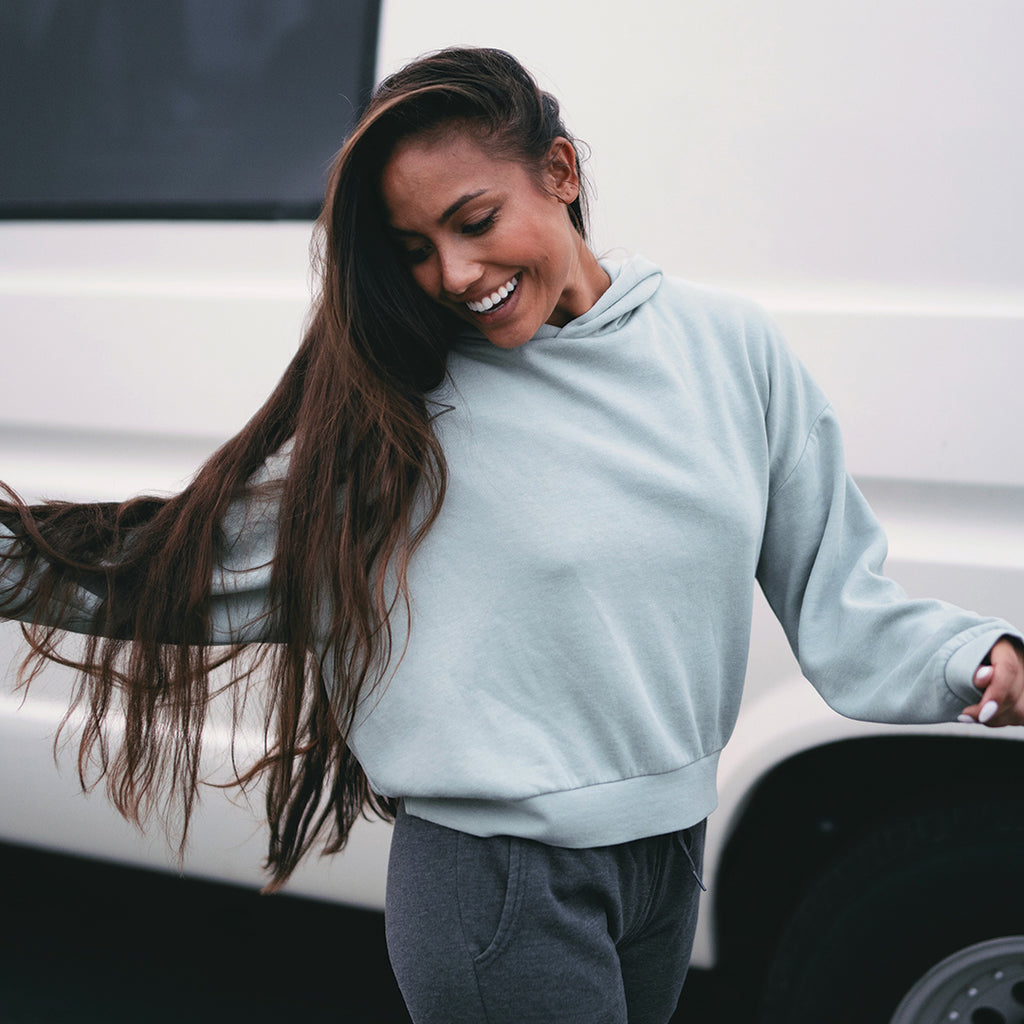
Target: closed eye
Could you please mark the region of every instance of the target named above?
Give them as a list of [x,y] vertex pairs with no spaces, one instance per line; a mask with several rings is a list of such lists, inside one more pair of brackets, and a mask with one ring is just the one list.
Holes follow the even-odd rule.
[[[461,233],[465,235],[474,236],[482,235],[492,228],[498,218],[499,210],[494,210],[480,220],[464,224],[461,228]],[[411,249],[401,246],[401,257],[407,263],[413,265],[424,262],[430,255],[431,247],[428,243],[419,247]],[[396,232],[401,235],[405,232]]]
[[484,219],[463,225],[462,230],[463,234],[474,235],[481,235],[490,229],[496,221],[498,216],[498,210],[490,212]]
[[414,249],[401,248],[401,254],[403,259],[406,263],[413,264],[418,264],[424,262],[428,257],[430,253],[430,246],[422,246]]

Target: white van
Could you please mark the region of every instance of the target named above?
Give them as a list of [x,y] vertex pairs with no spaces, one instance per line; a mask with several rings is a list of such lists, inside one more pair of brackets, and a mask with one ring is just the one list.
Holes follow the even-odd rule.
[[[115,189],[51,201],[69,144],[44,139],[18,184],[0,195],[0,313],[4,399],[0,415],[0,478],[27,496],[95,500],[176,489],[219,442],[237,430],[272,388],[299,340],[309,301],[308,245],[322,169],[371,80],[426,50],[453,43],[496,45],[516,52],[561,99],[568,123],[593,149],[595,247],[612,255],[638,250],[670,272],[752,294],[770,310],[835,405],[844,426],[850,468],[890,534],[889,573],[909,590],[1024,623],[1024,218],[1024,135],[1016,130],[1024,95],[1024,66],[1018,58],[1024,8],[1012,0],[872,0],[827,5],[813,0],[564,5],[522,0],[511,9],[467,0],[271,3],[246,21],[239,2],[167,4],[179,63],[139,58],[126,72],[115,42],[146,26],[88,22],[86,1],[5,5],[6,39],[19,16],[25,46],[43,47],[62,8],[73,8],[109,89],[163,75],[146,102],[164,118],[187,123],[199,87],[174,77],[185,64],[223,95],[228,73],[242,74],[227,115],[252,119],[244,158],[196,142],[200,172],[164,140],[157,162],[173,172],[147,196]],[[881,1021],[932,966],[957,951],[964,989],[993,970],[975,943],[1024,933],[1024,732],[957,725],[897,728],[847,721],[828,709],[803,678],[764,602],[758,603],[743,712],[720,766],[720,806],[709,822],[703,910],[692,964],[716,971],[743,1018],[777,1022],[844,1019],[837,1007]],[[21,631],[0,625],[0,664],[10,666],[0,698],[0,840],[173,871],[175,856],[159,836],[138,836],[96,794],[80,795],[71,753],[51,758],[70,680],[53,670],[24,698],[12,690]],[[257,807],[210,793],[195,822],[185,873],[256,887],[264,844]],[[344,854],[303,864],[288,888],[294,893],[371,908],[382,907],[389,828],[361,822]],[[257,81],[282,82],[289,53],[304,55],[285,110],[328,114],[308,129],[327,151],[279,142],[262,121]],[[82,130],[37,92],[5,119],[15,134]],[[144,114],[124,114],[138,130],[100,139],[96,181],[118,171],[117,145],[137,146]],[[306,174],[297,184],[288,166],[256,170],[253,154],[286,150]],[[219,195],[213,157],[234,188],[240,163],[255,173],[239,194]],[[344,40],[325,65],[315,39]],[[352,73],[345,85],[328,78],[327,63]],[[33,183],[32,160],[47,162],[49,178]],[[132,151],[130,166],[141,177],[146,154]],[[221,737],[212,729],[208,745],[215,760]]]

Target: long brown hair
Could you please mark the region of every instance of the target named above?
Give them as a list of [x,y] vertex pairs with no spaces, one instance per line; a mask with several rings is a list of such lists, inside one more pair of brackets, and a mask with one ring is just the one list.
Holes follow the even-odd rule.
[[[84,713],[77,760],[83,786],[103,779],[119,812],[137,822],[166,800],[178,811],[182,850],[198,791],[202,732],[212,694],[211,671],[225,665],[239,697],[234,720],[250,689],[265,702],[265,750],[258,762],[237,774],[240,784],[265,775],[271,888],[278,888],[326,828],[326,853],[341,849],[357,816],[370,809],[388,818],[394,803],[375,794],[345,743],[360,699],[383,678],[392,659],[391,617],[408,613],[406,572],[410,557],[442,507],[446,480],[445,458],[430,424],[440,410],[428,397],[444,380],[453,323],[448,313],[417,289],[387,234],[379,191],[380,174],[398,140],[452,123],[472,124],[475,139],[497,154],[537,168],[555,137],[568,137],[556,103],[511,56],[495,49],[452,49],[421,59],[382,82],[334,164],[314,236],[314,259],[321,283],[304,341],[272,395],[241,432],[213,454],[182,493],[167,499],[144,497],[121,503],[25,505],[11,490],[0,504],[0,521],[14,534],[0,557],[0,598],[5,615],[54,624],[25,626],[30,648],[20,674],[26,686],[48,661],[72,667],[79,673],[72,706]],[[230,545],[239,507],[274,518],[274,547],[265,606],[232,648],[211,647],[212,578]],[[61,623],[90,634],[81,653],[63,654]],[[285,467],[272,483],[261,482],[260,469],[277,454]],[[107,722],[116,711],[124,717],[123,740],[113,743]],[[569,215],[582,236],[585,223],[582,190]]]

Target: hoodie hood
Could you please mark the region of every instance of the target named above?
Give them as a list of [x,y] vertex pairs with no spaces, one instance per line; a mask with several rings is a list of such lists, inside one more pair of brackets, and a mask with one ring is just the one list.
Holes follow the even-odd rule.
[[[658,267],[642,257],[635,256],[623,262],[602,259],[598,261],[611,279],[610,285],[591,308],[583,314],[562,327],[543,324],[528,344],[542,340],[583,338],[615,329],[639,307],[654,295],[662,281],[662,273]],[[481,344],[490,344],[482,333],[467,325],[459,334],[460,341]]]

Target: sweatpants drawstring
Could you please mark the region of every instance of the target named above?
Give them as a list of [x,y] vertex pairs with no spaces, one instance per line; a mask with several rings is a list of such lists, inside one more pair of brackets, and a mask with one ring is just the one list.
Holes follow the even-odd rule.
[[675,834],[678,842],[690,864],[691,871],[702,892],[708,891],[698,871],[692,856],[688,847],[687,839],[686,839],[689,829],[685,829]]

